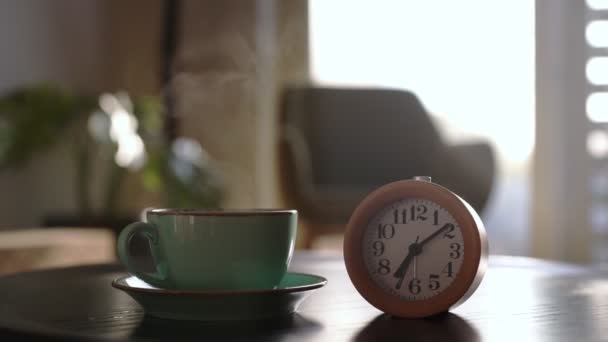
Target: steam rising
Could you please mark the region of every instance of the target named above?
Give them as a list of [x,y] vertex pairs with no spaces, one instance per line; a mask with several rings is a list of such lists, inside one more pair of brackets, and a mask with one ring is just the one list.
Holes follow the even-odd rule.
[[226,34],[218,37],[214,41],[204,45],[196,44],[194,48],[183,51],[175,66],[174,76],[169,86],[177,96],[176,110],[182,123],[180,131],[183,135],[195,138],[200,141],[203,147],[211,156],[220,157],[218,164],[221,173],[226,180],[229,206],[250,206],[254,199],[255,181],[254,172],[256,145],[256,90],[258,71],[255,52],[250,43],[242,35]]

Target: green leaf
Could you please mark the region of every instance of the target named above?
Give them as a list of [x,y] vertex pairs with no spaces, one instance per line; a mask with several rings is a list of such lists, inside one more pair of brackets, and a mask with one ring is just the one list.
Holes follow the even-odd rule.
[[2,125],[0,132],[0,168],[17,167],[32,158],[36,153],[49,148],[65,137],[68,127],[80,118],[89,114],[95,107],[95,101],[93,97],[83,96],[78,97],[57,87],[43,85],[18,89],[0,97],[0,121]]

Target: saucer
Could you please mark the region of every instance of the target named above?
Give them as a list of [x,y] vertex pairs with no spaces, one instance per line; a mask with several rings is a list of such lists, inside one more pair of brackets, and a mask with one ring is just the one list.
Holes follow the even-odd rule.
[[296,311],[299,306],[310,294],[314,290],[323,286],[328,282],[325,278],[314,275],[299,273],[287,273],[279,285],[274,289],[253,290],[199,291],[162,289],[154,287],[131,275],[119,277],[112,282],[112,286],[125,292],[141,305],[147,315],[162,318],[181,320],[205,320],[209,321],[228,320],[251,320],[264,319],[288,315]]

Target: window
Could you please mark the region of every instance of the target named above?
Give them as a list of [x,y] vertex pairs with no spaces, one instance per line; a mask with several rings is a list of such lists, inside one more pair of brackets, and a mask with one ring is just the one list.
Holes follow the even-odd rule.
[[534,144],[535,66],[535,8],[534,1],[525,0],[494,2],[479,0],[446,1],[434,0],[416,1],[386,0],[310,0],[311,67],[314,80],[322,85],[379,86],[407,89],[415,92],[434,117],[451,143],[478,137],[491,141],[499,158],[498,180],[488,207],[483,214],[494,253],[529,254],[529,163]]
[[587,44],[588,58],[586,64],[586,77],[588,84],[586,102],[586,115],[590,122],[590,128],[587,138],[587,150],[591,159],[591,172],[590,191],[591,195],[590,220],[591,228],[594,239],[592,258],[595,262],[602,263],[608,262],[608,253],[606,246],[608,239],[608,128],[608,70],[608,22],[608,0],[587,0],[587,21],[585,35]]

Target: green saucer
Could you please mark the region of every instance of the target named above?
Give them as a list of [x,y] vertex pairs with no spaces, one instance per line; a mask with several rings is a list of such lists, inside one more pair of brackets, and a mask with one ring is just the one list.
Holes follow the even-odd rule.
[[307,298],[311,291],[323,286],[328,282],[325,278],[309,274],[295,273],[287,273],[277,288],[264,290],[206,291],[169,290],[156,288],[131,275],[120,277],[112,281],[112,286],[125,292],[141,305],[147,315],[163,318],[182,320],[252,320],[272,318],[288,315],[296,311],[299,305]]

